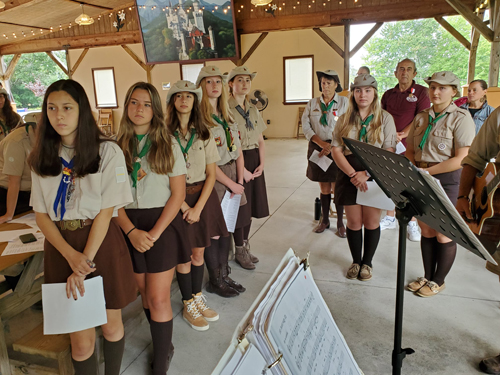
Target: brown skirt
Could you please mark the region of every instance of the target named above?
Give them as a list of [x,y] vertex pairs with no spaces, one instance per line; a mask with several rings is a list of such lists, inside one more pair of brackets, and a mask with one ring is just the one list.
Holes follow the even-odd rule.
[[462,171],[461,169],[455,171],[434,175],[432,176],[439,180],[443,188],[451,202],[455,205],[458,197],[460,180]]
[[[310,161],[309,159],[312,154],[314,150],[321,152],[322,148],[314,142],[310,141],[308,146],[308,150],[307,155],[308,165],[306,175],[311,181],[320,182],[336,182],[336,180],[339,169],[336,164],[332,157],[331,152],[326,156],[333,161],[327,170],[328,171],[323,171],[317,164]],[[329,140],[325,142],[332,143]]]
[[[132,266],[123,234],[118,225],[111,219],[108,231],[94,259],[96,266],[96,271],[86,276],[86,280],[98,276],[102,276],[103,280],[105,300],[107,309],[122,309],[135,300],[137,296],[137,286],[133,275]],[[44,271],[45,283],[65,283],[67,279],[73,272],[67,261],[56,248],[45,239],[44,248]],[[87,226],[74,231],[64,230],[60,230],[61,234],[67,243],[79,252],[83,252],[92,226]]]
[[[232,180],[232,181],[237,182],[237,172],[236,163],[234,160],[226,164],[218,166],[224,174]],[[216,191],[220,204],[226,192],[230,190],[220,182],[216,181],[214,186],[214,190]],[[245,192],[243,192],[242,197],[240,202],[240,206],[247,204],[246,196]]]
[[[262,175],[253,180],[244,183],[245,192],[247,200],[247,204],[240,207],[237,221],[236,228],[241,228],[250,224],[252,217],[257,218],[261,218],[269,216],[269,209],[267,195],[264,172],[263,171]],[[245,168],[252,173],[260,164],[259,149],[255,147],[255,149],[243,151],[245,164]]]
[[[338,172],[335,188],[334,201],[336,205],[348,206],[351,205],[356,205],[357,192],[358,190],[350,181],[350,177],[345,174],[340,168]],[[365,170],[364,166],[358,160],[354,154],[345,156],[350,165],[357,171],[361,171]]]
[[[157,273],[169,270],[179,264],[188,263],[191,259],[191,245],[187,233],[181,211],[179,212],[157,240],[151,249],[143,253],[136,250],[126,236],[125,237],[129,250],[132,261],[134,272],[139,274],[146,273]],[[148,231],[152,229],[163,212],[164,207],[144,209],[126,209],[127,216],[137,229]]]
[[[199,222],[191,224],[188,223],[184,220],[189,240],[191,244],[191,248],[200,247],[204,248],[210,246],[211,242],[211,237],[220,236],[224,237],[229,236],[217,194],[213,188],[212,191],[201,213]],[[186,194],[185,202],[191,207],[195,206],[203,190],[197,192],[192,194]]]

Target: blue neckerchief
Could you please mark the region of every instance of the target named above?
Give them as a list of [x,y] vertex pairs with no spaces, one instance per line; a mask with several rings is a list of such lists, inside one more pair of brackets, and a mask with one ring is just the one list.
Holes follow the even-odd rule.
[[72,180],[72,176],[74,163],[74,156],[69,163],[65,161],[61,156],[60,159],[63,165],[63,169],[61,181],[59,186],[53,208],[57,218],[57,210],[60,202],[61,208],[60,210],[61,214],[61,219],[62,221],[66,210],[65,206],[66,200],[66,196],[68,187]]

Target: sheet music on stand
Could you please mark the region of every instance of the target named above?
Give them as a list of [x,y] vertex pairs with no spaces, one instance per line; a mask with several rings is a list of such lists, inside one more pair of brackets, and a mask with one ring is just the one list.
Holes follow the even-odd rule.
[[260,375],[264,374],[283,375],[363,375],[360,370],[315,283],[307,260],[300,261],[290,248],[274,273],[238,326],[228,349],[211,375]]

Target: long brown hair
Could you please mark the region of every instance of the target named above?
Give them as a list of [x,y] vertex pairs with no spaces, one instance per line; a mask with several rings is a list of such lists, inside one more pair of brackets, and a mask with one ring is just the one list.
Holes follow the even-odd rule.
[[78,82],[69,79],[67,80],[59,80],[50,85],[45,94],[42,107],[42,117],[39,123],[35,145],[28,158],[28,162],[34,172],[41,176],[56,176],[60,174],[62,169],[62,164],[59,155],[61,144],[61,137],[54,129],[50,123],[47,114],[47,103],[49,95],[54,92],[63,91],[70,95],[78,105],[79,114],[77,132],[75,140],[75,158],[73,171],[76,177],[83,177],[88,174],[92,174],[97,172],[99,167],[100,159],[99,149],[101,143],[107,140],[98,127],[93,115],[88,98],[83,88]]
[[5,120],[5,124],[9,130],[9,131],[15,128],[20,122],[20,116],[13,110],[10,99],[8,95],[2,93],[2,94],[5,98],[4,106],[0,110],[4,116]]
[[134,131],[134,125],[128,116],[128,108],[133,92],[137,89],[141,89],[146,90],[149,94],[151,99],[153,114],[148,133],[149,140],[151,141],[151,147],[147,155],[147,160],[153,172],[164,175],[169,173],[173,170],[174,162],[172,147],[172,140],[164,121],[164,114],[162,109],[160,95],[154,86],[145,82],[137,82],[129,88],[126,95],[124,105],[124,113],[121,119],[119,131],[117,137],[117,143],[124,152],[128,173],[132,171],[134,162],[133,158],[134,150],[136,150],[139,142]]
[[[234,122],[235,120],[229,108],[228,103],[229,94],[223,82],[222,76],[221,78],[222,84],[222,88],[221,95],[217,99],[217,108],[220,114],[221,118],[227,122],[228,124]],[[199,87],[203,88],[202,89],[201,111],[204,123],[210,126],[213,124],[212,118],[213,108],[209,100],[208,94],[206,88],[206,78],[203,78],[200,83]]]
[[[354,92],[352,92],[349,98],[349,104],[346,113],[342,116],[343,120],[335,125],[339,127],[339,133],[343,145],[342,137],[348,137],[348,135],[353,127],[359,127],[362,119],[359,114],[359,108],[354,97]],[[381,142],[380,136],[382,128],[382,119],[383,113],[378,96],[378,89],[373,88],[375,92],[374,95],[374,99],[370,106],[370,110],[374,115],[374,117],[370,123],[369,129],[367,134],[368,140],[372,143],[375,141]]]
[[[194,126],[199,139],[204,140],[202,141],[208,140],[211,136],[211,134],[204,119],[202,115],[201,108],[196,94],[190,92],[194,97],[192,109],[190,113],[189,124],[188,126]],[[171,96],[170,100],[167,104],[166,115],[166,121],[167,127],[172,135],[173,134],[181,128],[179,117],[176,110],[175,105],[175,100],[176,96],[175,94]],[[210,119],[210,125],[212,122],[211,117]]]

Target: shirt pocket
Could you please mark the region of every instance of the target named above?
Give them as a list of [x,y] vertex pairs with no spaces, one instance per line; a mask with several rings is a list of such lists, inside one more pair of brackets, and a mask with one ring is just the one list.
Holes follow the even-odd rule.
[[81,188],[80,197],[79,212],[92,219],[100,212],[102,205],[102,173],[95,173],[87,175],[80,180],[80,190]]
[[450,128],[441,129],[443,128],[434,130],[432,140],[430,139],[428,140],[432,142],[431,150],[441,156],[440,157],[441,161],[444,161],[454,156],[454,147],[453,143],[454,139],[453,133]]

